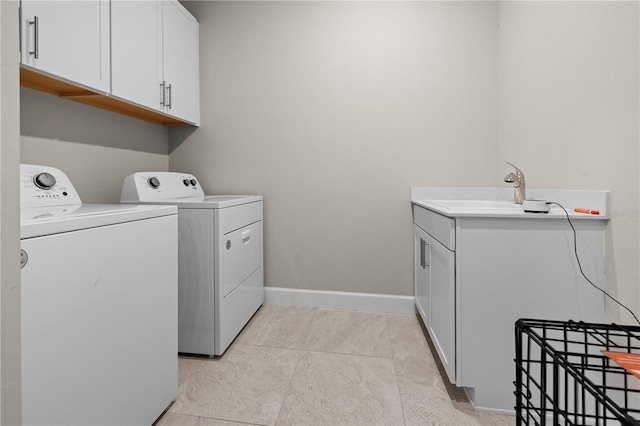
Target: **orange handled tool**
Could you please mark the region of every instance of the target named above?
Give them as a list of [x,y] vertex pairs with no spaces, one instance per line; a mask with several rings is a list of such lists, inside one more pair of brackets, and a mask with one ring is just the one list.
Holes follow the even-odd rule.
[[597,210],[593,210],[582,208],[575,208],[574,211],[578,213],[581,213],[598,215],[601,213]]

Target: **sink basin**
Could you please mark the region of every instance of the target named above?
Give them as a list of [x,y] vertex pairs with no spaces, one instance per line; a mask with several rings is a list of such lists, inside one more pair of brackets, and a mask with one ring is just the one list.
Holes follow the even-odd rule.
[[486,210],[491,209],[509,209],[522,210],[522,205],[513,203],[512,201],[492,200],[426,200],[427,203],[435,204],[443,208],[452,209]]

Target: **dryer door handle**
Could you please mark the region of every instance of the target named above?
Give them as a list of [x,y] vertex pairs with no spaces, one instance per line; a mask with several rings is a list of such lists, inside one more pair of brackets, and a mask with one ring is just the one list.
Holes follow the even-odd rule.
[[243,244],[247,244],[249,241],[251,237],[251,229],[247,229],[241,233],[241,237]]

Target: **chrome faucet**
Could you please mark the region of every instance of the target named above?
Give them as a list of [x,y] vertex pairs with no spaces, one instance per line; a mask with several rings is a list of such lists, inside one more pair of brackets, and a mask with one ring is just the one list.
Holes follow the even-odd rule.
[[506,162],[516,170],[516,173],[510,173],[504,177],[504,182],[513,183],[514,189],[514,204],[522,204],[525,199],[525,179],[524,175],[520,169],[511,163]]

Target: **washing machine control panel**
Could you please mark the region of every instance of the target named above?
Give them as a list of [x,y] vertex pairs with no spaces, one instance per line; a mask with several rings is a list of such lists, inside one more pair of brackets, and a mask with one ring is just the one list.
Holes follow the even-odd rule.
[[21,208],[32,207],[42,207],[76,205],[81,204],[81,200],[77,192],[69,179],[64,172],[56,168],[45,166],[26,164],[20,164],[20,194]]
[[168,172],[138,172],[126,177],[122,187],[121,201],[126,202],[145,202],[187,197],[204,196],[204,192],[195,176],[186,173]]

